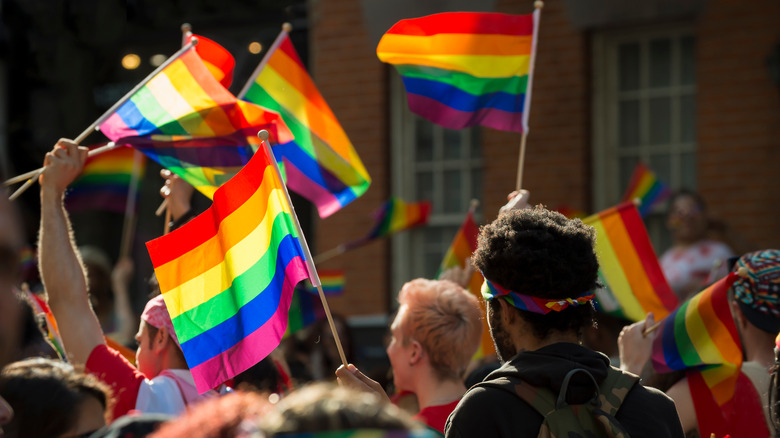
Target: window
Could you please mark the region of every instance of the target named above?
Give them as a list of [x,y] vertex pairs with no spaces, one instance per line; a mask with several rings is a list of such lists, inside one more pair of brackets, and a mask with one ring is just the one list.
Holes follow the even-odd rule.
[[[600,210],[615,204],[621,199],[637,162],[643,161],[657,174],[658,178],[673,190],[681,188],[696,189],[696,107],[695,40],[690,30],[683,28],[664,28],[601,33],[594,37],[594,192],[595,209]],[[664,206],[658,207],[645,221],[656,249],[658,253],[670,245],[670,239],[664,225]]]
[[[433,207],[428,226],[401,233],[393,238],[392,254],[393,266],[393,289],[396,293],[404,282],[419,277],[433,278],[436,274],[443,257],[462,222],[472,199],[480,199],[482,191],[482,161],[477,129],[451,130],[443,128],[411,113],[406,102],[406,94],[398,74],[394,74],[391,84],[392,106],[392,169],[392,193],[410,202],[430,199]],[[475,216],[479,215],[479,207]]]

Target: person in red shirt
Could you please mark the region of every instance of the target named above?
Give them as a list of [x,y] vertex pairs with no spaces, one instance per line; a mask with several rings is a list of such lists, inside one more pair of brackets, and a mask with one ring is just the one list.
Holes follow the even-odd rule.
[[[146,304],[136,339],[139,344],[136,354],[137,369],[116,351],[107,346],[98,319],[89,302],[85,272],[78,254],[63,200],[66,188],[82,171],[87,155],[87,149],[79,146],[69,140],[61,139],[46,156],[44,163],[45,169],[39,179],[41,190],[41,218],[38,255],[42,281],[49,298],[49,305],[57,321],[68,358],[74,365],[84,365],[88,372],[95,375],[111,387],[116,398],[113,417],[116,418],[132,410],[148,413],[179,414],[187,405],[204,397],[198,394],[175,334],[171,320],[161,296],[155,297]],[[216,395],[211,391],[206,397]]]
[[[464,380],[465,371],[481,340],[482,326],[480,319],[481,312],[477,298],[452,281],[417,279],[405,284],[399,294],[399,310],[391,326],[391,338],[387,351],[393,371],[394,382],[397,390],[415,393],[421,410],[413,418],[442,433],[448,416],[454,409],[466,391]],[[354,387],[376,391],[375,382],[369,380],[352,365],[347,368],[341,367],[336,373],[340,383]]]

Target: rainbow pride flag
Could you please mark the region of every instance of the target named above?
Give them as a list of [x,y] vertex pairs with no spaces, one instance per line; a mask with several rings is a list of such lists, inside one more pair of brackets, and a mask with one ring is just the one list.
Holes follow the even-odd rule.
[[186,41],[188,44],[194,38],[198,40],[198,44],[195,47],[196,51],[213,77],[225,88],[229,88],[232,83],[235,60],[229,51],[214,41],[199,35],[191,34],[187,36]]
[[290,40],[288,32],[283,29],[239,97],[280,113],[293,135],[295,140],[280,143],[273,148],[274,154],[283,168],[287,185],[291,189],[312,202],[317,206],[320,217],[327,217],[366,192],[372,180],[343,129],[313,82]]
[[511,15],[495,13],[455,12],[441,13],[418,18],[401,20],[390,28],[381,39],[377,48],[377,56],[381,61],[395,65],[403,80],[410,108],[412,112],[446,128],[457,129],[480,125],[506,131],[527,132],[535,48],[540,13],[538,9],[531,15]]
[[431,203],[427,201],[408,203],[397,197],[392,197],[371,214],[375,222],[374,228],[366,236],[351,243],[347,244],[347,249],[351,249],[355,247],[360,246],[375,239],[388,236],[397,232],[426,224],[428,221],[431,210]]
[[36,315],[43,315],[46,324],[48,340],[58,355],[61,359],[67,361],[67,356],[65,353],[61,336],[59,332],[57,322],[46,301],[42,298],[25,287],[23,290],[28,303],[29,303]]
[[634,170],[629,185],[623,197],[622,202],[632,201],[638,198],[642,202],[638,208],[641,216],[645,218],[656,204],[662,202],[671,195],[670,189],[657,178],[656,174],[649,169],[644,163],[638,162]]
[[596,291],[596,299],[600,310],[628,319],[638,321],[644,318],[648,312],[653,312],[656,318],[661,319],[677,308],[678,299],[668,284],[659,265],[644,225],[635,205],[630,201],[588,217],[581,220],[586,224],[593,226],[596,231],[596,244],[595,248],[600,267],[599,274],[600,282],[606,286]]
[[[318,270],[318,273],[323,290],[324,293],[330,295],[338,295],[344,291],[345,283],[345,275],[343,270]],[[309,290],[313,293],[318,293],[316,288],[310,286]]]
[[[66,207],[71,212],[97,209],[110,211],[121,214],[125,212],[133,171],[135,151],[129,147],[120,147],[88,158],[80,177],[69,186],[65,200]],[[142,160],[138,178],[142,178],[145,170],[145,160]],[[102,147],[106,144],[101,144],[90,148]]]
[[652,362],[655,370],[662,373],[680,370],[698,370],[718,405],[723,406],[732,398],[743,355],[738,331],[730,310],[728,299],[728,290],[737,278],[734,272],[694,296],[662,321],[653,344]]
[[293,138],[280,116],[251,103],[238,100],[215,79],[194,50],[187,50],[170,64],[158,72],[101,124],[98,128],[109,138],[118,143],[131,145],[184,179],[210,199],[218,187],[238,172],[249,160],[261,142],[256,136],[260,129],[269,130],[272,142],[288,142]]
[[179,341],[198,390],[203,393],[259,362],[278,345],[287,327],[289,309],[295,286],[308,276],[304,254],[291,210],[270,156],[262,147],[238,174],[215,192],[212,207],[175,231],[147,243],[148,251]]
[[[479,230],[473,216],[473,212],[469,210],[463,223],[456,234],[442,261],[437,277],[442,279],[442,275],[452,268],[457,268],[467,271],[471,270],[471,274],[466,289],[477,297],[484,312],[485,306],[481,293],[481,287],[484,279],[478,269],[466,267],[470,257],[476,249]],[[481,343],[474,357],[476,359],[495,353],[495,347],[492,339],[490,335],[487,319],[483,318],[483,330]]]

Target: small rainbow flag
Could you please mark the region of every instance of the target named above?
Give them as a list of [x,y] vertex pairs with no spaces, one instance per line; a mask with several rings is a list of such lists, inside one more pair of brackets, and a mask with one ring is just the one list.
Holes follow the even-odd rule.
[[[485,305],[481,293],[481,287],[484,279],[478,269],[466,267],[470,257],[476,249],[479,230],[473,216],[473,212],[470,210],[452,242],[443,259],[437,277],[441,278],[442,274],[449,270],[457,267],[464,270],[471,269],[472,272],[468,284],[467,290],[476,296],[484,310]],[[490,335],[487,319],[483,318],[483,330],[481,344],[474,357],[476,359],[495,353],[495,347],[492,339]]]
[[661,322],[658,330],[659,334],[653,341],[652,362],[656,371],[662,373],[681,370],[698,370],[702,378],[718,406],[722,407],[733,397],[736,382],[743,359],[742,348],[738,331],[729,307],[728,290],[737,278],[737,274],[732,273],[694,296]]
[[216,80],[221,83],[224,88],[229,88],[232,83],[235,61],[231,53],[219,44],[205,37],[198,35],[190,34],[186,39],[187,43],[191,42],[193,38],[197,39],[198,43],[195,47],[195,49],[209,71]]
[[288,315],[288,323],[286,337],[303,329],[317,321],[326,318],[324,307],[316,290],[311,291],[310,286],[296,288],[292,298]]
[[288,142],[293,138],[280,116],[251,103],[238,100],[221,85],[208,70],[195,51],[189,49],[158,72],[101,124],[98,128],[109,138],[118,143],[131,145],[184,179],[210,199],[218,187],[239,171],[249,160],[261,142],[256,135],[261,128],[268,130],[273,141]]
[[273,148],[275,156],[283,167],[288,187],[317,205],[320,217],[327,217],[365,193],[371,183],[371,179],[344,130],[314,84],[291,42],[287,31],[283,30],[238,97],[279,112],[294,136],[294,141],[281,142]]
[[[135,150],[129,147],[120,147],[88,158],[80,177],[70,185],[65,200],[65,204],[70,212],[98,209],[110,211],[121,214],[125,212],[133,171]],[[142,160],[139,172],[139,179],[143,176],[145,169],[145,160]],[[89,148],[93,149],[106,144],[100,144]]]
[[669,188],[658,179],[655,173],[650,170],[644,163],[638,162],[634,170],[629,185],[623,197],[622,202],[632,201],[638,198],[641,202],[639,210],[641,216],[646,217],[655,204],[662,202],[672,194]]
[[378,238],[388,236],[394,233],[426,224],[428,221],[431,210],[431,203],[427,201],[408,203],[397,197],[392,197],[371,214],[375,221],[375,226],[367,236],[351,243],[346,245],[348,250],[364,244]]
[[291,210],[273,163],[265,148],[261,148],[239,173],[215,192],[212,206],[205,212],[169,234],[148,242],[147,247],[177,336],[198,390],[203,393],[259,362],[278,345],[287,327],[289,308],[295,286],[308,275],[304,254]]
[[43,315],[46,321],[48,340],[61,359],[67,361],[67,356],[64,350],[61,336],[59,332],[57,322],[46,301],[26,287],[24,287],[23,290],[28,302],[33,309],[36,315]]
[[395,65],[404,82],[411,111],[445,128],[456,129],[480,125],[506,131],[527,132],[535,47],[540,13],[538,9],[531,15],[511,15],[495,13],[455,12],[441,13],[418,18],[401,20],[390,28],[381,39],[377,48],[377,55],[381,61]]
[[594,227],[596,231],[596,253],[600,264],[599,276],[600,282],[606,286],[596,291],[597,304],[601,310],[628,319],[638,321],[644,318],[648,312],[653,312],[656,318],[661,319],[677,308],[678,299],[668,284],[662,272],[645,227],[635,205],[630,201],[583,219],[584,223]]
[[[345,281],[345,275],[343,270],[318,270],[318,273],[323,290],[324,293],[330,295],[338,295],[344,291]],[[313,293],[318,293],[316,288],[311,287],[310,290]]]

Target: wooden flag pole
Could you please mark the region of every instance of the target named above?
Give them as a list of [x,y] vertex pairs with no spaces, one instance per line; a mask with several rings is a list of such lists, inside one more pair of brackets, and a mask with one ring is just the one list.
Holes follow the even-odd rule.
[[165,213],[165,217],[164,230],[163,235],[167,235],[170,231],[171,213],[171,209],[166,206]]
[[262,141],[268,159],[273,164],[278,182],[283,189],[295,225],[297,229],[306,260],[307,269],[309,272],[309,279],[313,286],[317,288],[319,295],[343,365],[347,367],[348,365],[339,336],[334,323],[314,262],[296,213],[286,186],[282,180],[279,167],[268,142],[269,134],[265,129],[258,132],[258,136]]
[[520,148],[520,153],[518,161],[517,177],[516,184],[516,190],[519,191],[522,189],[523,172],[525,155],[527,134],[525,130],[522,134]]
[[528,79],[523,108],[523,117],[522,121],[523,129],[521,140],[519,157],[518,162],[518,169],[516,185],[516,190],[519,191],[523,188],[522,185],[523,174],[527,135],[529,126],[528,122],[530,111],[533,80],[538,38],[538,31],[541,19],[541,11],[544,5],[543,1],[538,0],[534,2],[535,10],[533,14],[534,24],[532,40],[532,47],[529,62]]
[[132,249],[132,238],[135,232],[136,216],[136,207],[138,187],[143,159],[143,155],[139,150],[134,150],[133,165],[128,193],[128,198],[126,204],[124,220],[123,224],[122,237],[120,243],[119,259],[128,256]]
[[[157,74],[177,59],[188,50],[197,45],[197,39],[193,39],[192,41],[180,49],[152,72],[128,92],[97,119],[77,137],[73,140],[77,145],[84,141],[89,134],[99,129],[99,125],[107,119],[118,109],[153,78]],[[23,185],[8,198],[13,201],[31,186],[43,172],[44,168],[41,168]]]

